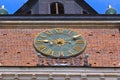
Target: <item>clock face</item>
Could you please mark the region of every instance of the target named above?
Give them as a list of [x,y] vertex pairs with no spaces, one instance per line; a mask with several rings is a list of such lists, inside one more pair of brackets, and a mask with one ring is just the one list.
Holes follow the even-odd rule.
[[44,55],[52,58],[66,58],[70,57],[75,56],[83,52],[86,46],[86,42],[83,37],[79,34],[76,33],[76,32],[66,29],[58,28],[53,29],[47,30],[38,34],[34,40],[34,46],[38,52],[39,52]]

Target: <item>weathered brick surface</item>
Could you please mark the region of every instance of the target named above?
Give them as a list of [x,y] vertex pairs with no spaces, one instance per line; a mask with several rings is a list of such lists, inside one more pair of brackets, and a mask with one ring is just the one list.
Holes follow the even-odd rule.
[[[33,41],[36,35],[41,32],[45,30],[46,29],[42,29],[38,28],[40,29],[0,29],[0,65],[3,66],[36,66],[37,64],[46,66],[55,64],[55,63],[60,61],[61,62],[67,63],[68,61],[71,65],[72,66],[78,66],[83,65],[83,58],[84,53],[87,53],[90,55],[88,60],[90,64],[92,64],[93,67],[119,67],[120,65],[120,44],[120,35],[118,29],[77,29],[79,28],[75,29],[69,28],[72,30],[78,32],[78,33],[83,35],[87,42],[87,47],[84,52],[83,54],[79,55],[79,56],[68,59],[56,60],[58,59],[52,59],[46,58],[46,57],[41,55],[40,59],[39,57],[38,59],[37,52],[34,48],[33,45]],[[81,60],[80,56],[81,58],[82,56],[82,62]]]

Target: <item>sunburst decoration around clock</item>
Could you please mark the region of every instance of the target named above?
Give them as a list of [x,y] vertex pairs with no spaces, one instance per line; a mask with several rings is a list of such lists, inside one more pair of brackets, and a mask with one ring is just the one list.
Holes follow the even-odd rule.
[[86,42],[84,38],[83,39],[82,35],[75,32],[71,30],[60,28],[56,28],[48,30],[47,30],[40,33],[35,37],[34,42],[34,46],[37,51],[44,55],[48,57],[55,58],[67,58],[79,55],[81,53],[85,50],[86,46]]

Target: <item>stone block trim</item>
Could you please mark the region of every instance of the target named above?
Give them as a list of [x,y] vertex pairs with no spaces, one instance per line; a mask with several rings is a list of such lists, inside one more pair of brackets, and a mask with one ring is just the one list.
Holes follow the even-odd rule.
[[0,70],[0,80],[118,80],[120,79],[119,77],[120,69],[118,68],[89,68],[73,67],[68,67],[70,68],[66,67],[36,67],[38,68],[34,67],[1,67]]

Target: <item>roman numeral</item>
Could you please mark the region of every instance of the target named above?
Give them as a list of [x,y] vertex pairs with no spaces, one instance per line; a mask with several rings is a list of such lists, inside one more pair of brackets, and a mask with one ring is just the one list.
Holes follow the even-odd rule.
[[65,31],[63,29],[59,28],[55,29],[54,29],[56,33],[63,33]]
[[84,44],[86,42],[83,40],[78,40],[77,39],[76,44]]
[[44,53],[47,55],[55,56],[54,55],[54,51],[50,49],[49,49]]
[[44,33],[48,35],[52,35],[53,33],[49,30],[45,31]]
[[47,38],[47,36],[40,35],[40,37],[44,39],[45,38]]
[[64,56],[64,53],[61,51],[58,52],[58,57]]
[[47,49],[48,48],[44,45],[39,46],[37,48],[41,51],[43,51]]
[[71,56],[75,54],[71,51],[68,51],[68,55]]
[[83,47],[78,46],[74,46],[73,49],[78,52],[83,49],[81,48]]
[[67,34],[71,34],[73,32],[70,30],[68,30]]

